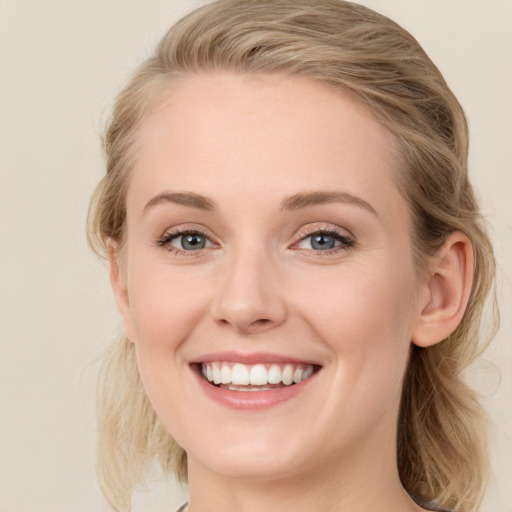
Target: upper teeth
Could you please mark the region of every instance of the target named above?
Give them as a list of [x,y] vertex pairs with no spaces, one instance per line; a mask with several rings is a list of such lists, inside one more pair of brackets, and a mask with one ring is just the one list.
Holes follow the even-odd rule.
[[240,363],[214,362],[201,364],[203,375],[207,380],[216,384],[255,385],[278,384],[290,385],[294,383],[299,383],[305,380],[311,376],[313,372],[313,365],[295,364],[289,363],[282,366],[276,364],[266,365],[262,364],[250,365],[245,365]]

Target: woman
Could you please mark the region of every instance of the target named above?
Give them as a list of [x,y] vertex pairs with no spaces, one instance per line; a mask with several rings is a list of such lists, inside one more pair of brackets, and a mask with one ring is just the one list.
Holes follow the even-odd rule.
[[143,63],[118,97],[105,137],[107,172],[99,186],[91,212],[92,247],[109,258],[112,284],[127,336],[113,345],[104,365],[99,394],[99,475],[106,497],[116,510],[129,510],[131,494],[155,457],[190,487],[190,512],[273,510],[372,511],[477,510],[484,491],[487,469],[484,415],[473,391],[462,382],[461,373],[481,350],[478,335],[483,306],[494,281],[494,258],[467,175],[467,129],[464,113],[433,63],[409,34],[387,18],[358,5],[335,0],[220,0],[197,10],[178,22],[163,38],[153,56]]

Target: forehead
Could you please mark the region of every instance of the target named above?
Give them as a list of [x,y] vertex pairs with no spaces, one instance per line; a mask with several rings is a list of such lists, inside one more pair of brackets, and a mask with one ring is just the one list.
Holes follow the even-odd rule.
[[229,73],[190,76],[175,84],[141,124],[135,151],[135,165],[128,200],[159,193],[164,189],[188,190],[209,196],[231,195],[232,200],[247,194],[251,197],[260,192],[270,199],[281,200],[283,186],[291,193],[307,190],[342,189],[350,193],[364,194],[378,203],[384,191],[392,200],[399,197],[394,181],[395,166],[393,137],[359,102],[320,83],[300,77],[272,75],[245,75]]

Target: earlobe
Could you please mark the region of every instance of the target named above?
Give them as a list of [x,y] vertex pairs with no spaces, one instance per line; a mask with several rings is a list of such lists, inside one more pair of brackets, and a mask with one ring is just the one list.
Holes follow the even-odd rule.
[[443,340],[456,330],[462,319],[470,296],[473,279],[473,252],[472,245],[467,236],[460,232],[455,232],[450,235],[443,246],[438,252],[430,269],[430,278],[425,285],[425,293],[422,302],[419,306],[420,311],[413,329],[412,342],[420,347],[427,347],[435,344]]
[[131,315],[130,304],[127,286],[126,283],[126,278],[122,271],[120,264],[119,248],[118,243],[112,240],[107,241],[110,276],[110,282],[115,298],[117,306],[122,318],[126,334],[129,340],[133,340],[132,334]]

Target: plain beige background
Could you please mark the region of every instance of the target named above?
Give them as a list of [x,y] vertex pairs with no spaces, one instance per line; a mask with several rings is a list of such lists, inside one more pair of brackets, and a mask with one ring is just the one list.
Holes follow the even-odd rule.
[[[98,139],[113,96],[135,64],[140,61],[169,24],[201,2],[188,0],[0,0],[0,512],[83,512],[106,510],[94,476],[95,440],[94,394],[98,355],[121,328],[107,280],[107,268],[87,249],[84,231],[88,200],[104,169]],[[471,173],[494,234],[500,270],[499,282],[503,321],[501,331],[486,355],[487,362],[474,367],[471,378],[487,396],[484,403],[496,424],[491,435],[496,480],[490,487],[483,512],[512,512],[512,218],[512,0],[364,0],[366,4],[394,18],[414,34],[437,63],[467,111],[472,135]],[[155,493],[137,496],[138,511],[169,511],[182,495],[155,483]]]

